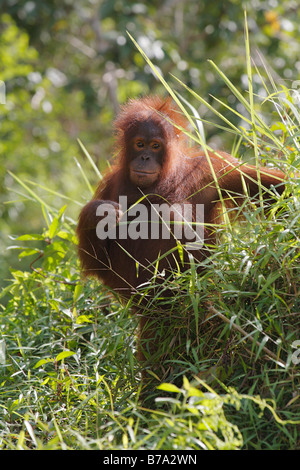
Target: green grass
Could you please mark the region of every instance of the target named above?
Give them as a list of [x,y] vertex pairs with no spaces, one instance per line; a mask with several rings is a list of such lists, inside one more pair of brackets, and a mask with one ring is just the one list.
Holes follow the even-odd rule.
[[[258,104],[251,85],[246,99],[214,64],[213,69],[222,77],[248,113],[248,128],[234,126],[228,118],[228,111],[237,114],[226,105],[226,119],[192,90],[193,97],[206,105],[235,137],[232,153],[239,155],[250,149],[255,161],[281,166],[290,175],[287,190],[267,214],[251,202],[243,208],[243,219],[237,224],[227,224],[219,229],[219,244],[206,262],[208,270],[200,276],[192,265],[190,271],[172,280],[168,287],[173,289],[174,297],[167,301],[172,320],[171,328],[164,330],[160,346],[169,351],[169,361],[165,363],[165,384],[154,391],[151,400],[140,401],[141,387],[140,370],[135,357],[137,320],[130,312],[130,303],[121,306],[117,298],[93,281],[81,282],[76,252],[73,221],[64,216],[65,207],[59,211],[49,207],[35,191],[36,184],[18,180],[30,199],[40,205],[45,221],[45,233],[19,237],[20,257],[28,260],[28,271],[12,271],[12,282],[2,293],[0,344],[0,449],[208,449],[300,449],[299,343],[300,337],[299,319],[300,303],[299,243],[300,239],[300,185],[294,171],[300,166],[299,151],[299,119],[293,104],[293,94],[283,87],[278,91],[273,83],[260,77],[270,99]],[[247,74],[251,84],[250,53],[247,46]],[[194,140],[203,144],[203,140],[195,125]],[[265,123],[260,114],[267,107],[269,122]]]
[[292,343],[299,338],[299,274],[296,214],[295,188],[292,195],[283,200],[277,218],[260,222],[258,215],[249,211],[241,228],[226,235],[209,262],[207,272],[202,277],[190,272],[173,280],[174,298],[170,303],[170,311],[180,304],[180,315],[174,314],[171,332],[165,333],[162,343],[180,345],[172,350],[170,361],[166,365],[166,379],[177,385],[167,385],[157,390],[150,404],[140,402],[140,372],[135,358],[136,336],[136,319],[130,315],[129,306],[123,306],[98,284],[90,281],[85,284],[81,283],[71,232],[67,232],[63,219],[59,216],[55,238],[48,240],[49,230],[44,233],[44,253],[40,267],[32,272],[13,271],[14,280],[9,289],[9,299],[1,314],[1,340],[5,347],[5,358],[1,355],[0,376],[0,446],[4,449],[42,448],[47,449],[237,449],[299,449],[299,366],[291,361]]

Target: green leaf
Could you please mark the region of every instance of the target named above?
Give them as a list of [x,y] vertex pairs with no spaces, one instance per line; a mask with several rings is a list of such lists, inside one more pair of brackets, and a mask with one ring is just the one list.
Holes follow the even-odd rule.
[[20,259],[21,259],[27,256],[30,256],[34,254],[40,253],[40,250],[36,249],[27,249],[23,251],[18,255],[19,260]]
[[44,240],[44,236],[40,234],[25,234],[18,237],[17,236],[17,240],[25,241],[40,240]]
[[57,217],[55,217],[52,222],[49,228],[49,238],[52,239],[53,239],[57,231],[58,227],[59,221]]
[[81,284],[77,284],[74,290],[73,301],[74,303],[78,300],[81,295],[83,291],[83,285]]
[[86,315],[80,315],[76,320],[76,324],[91,323],[93,323],[92,315],[88,316]]

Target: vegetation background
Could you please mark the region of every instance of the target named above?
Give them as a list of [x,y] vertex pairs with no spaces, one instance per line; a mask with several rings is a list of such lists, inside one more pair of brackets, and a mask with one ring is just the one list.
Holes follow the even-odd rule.
[[[209,275],[201,281],[199,291],[191,290],[189,298],[195,312],[195,301],[217,298],[229,323],[217,324],[217,335],[224,343],[209,339],[211,348],[200,347],[203,359],[196,373],[210,371],[227,348],[235,351],[223,372],[224,385],[213,382],[217,389],[195,390],[185,378],[182,389],[165,386],[165,398],[150,411],[142,413],[138,400],[137,366],[134,359],[135,324],[125,308],[92,283],[82,286],[76,256],[74,228],[80,207],[90,198],[100,175],[91,162],[102,172],[113,155],[112,122],[121,104],[130,98],[149,93],[167,94],[165,89],[128,36],[129,32],[172,87],[194,106],[203,120],[207,143],[214,148],[233,151],[244,160],[251,160],[261,144],[261,162],[268,161],[268,151],[289,144],[289,155],[283,155],[289,167],[298,167],[299,103],[292,99],[300,86],[300,8],[297,0],[262,0],[248,1],[226,0],[165,0],[144,2],[112,0],[0,0],[0,78],[6,86],[6,102],[0,105],[0,284],[1,288],[0,361],[0,448],[252,448],[299,449],[299,366],[291,360],[291,345],[299,339],[299,214],[296,185],[292,188],[294,197],[284,200],[279,216],[267,235],[266,227],[244,246],[239,236],[221,249],[228,272],[215,263],[215,273],[221,273],[218,282],[211,283]],[[253,128],[238,93],[242,93],[249,102],[249,79],[245,35],[245,8],[247,12],[253,72],[251,85],[255,101],[251,108],[252,116],[264,116],[265,135],[259,129],[254,140],[244,139]],[[262,357],[266,342],[278,358],[282,347],[290,367],[279,373],[276,362],[269,367]],[[243,339],[230,336],[235,317],[240,327],[255,339],[247,354],[236,352]],[[269,252],[254,267],[248,257],[255,243],[260,243]],[[203,98],[206,103],[191,94],[174,79],[173,75]],[[284,105],[277,103],[278,90],[284,91]],[[193,349],[193,368],[200,350]],[[292,232],[283,232],[288,219]],[[272,144],[266,129],[275,133]],[[237,129],[224,124],[222,116]],[[85,153],[76,139],[84,143]],[[167,398],[171,391],[177,398]]]

